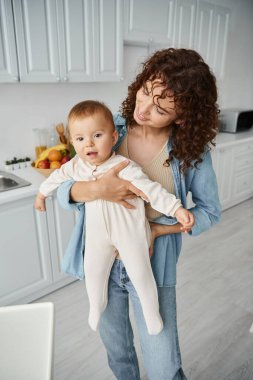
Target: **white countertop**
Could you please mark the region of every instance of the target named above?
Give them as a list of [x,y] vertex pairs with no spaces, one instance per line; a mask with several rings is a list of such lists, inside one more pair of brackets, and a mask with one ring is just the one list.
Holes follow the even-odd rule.
[[31,185],[20,188],[8,190],[3,192],[0,192],[0,204],[3,204],[17,200],[31,196],[36,195],[40,185],[40,183],[46,178],[38,172],[34,169],[34,168],[30,167],[29,168],[19,169],[9,172],[26,180],[31,183]]
[[[41,182],[46,178],[34,169],[35,168],[30,167],[23,169],[18,169],[10,173],[12,173],[32,183],[31,185],[16,189],[5,191],[0,193],[0,204],[2,204],[10,202],[31,196],[36,195],[38,190]],[[248,131],[235,134],[229,133],[219,133],[216,139],[217,147],[234,145],[241,141],[242,142],[246,140],[253,140],[253,127]]]
[[236,144],[239,142],[245,142],[245,140],[253,140],[253,127],[249,130],[244,132],[234,133],[224,133],[222,132],[218,134],[216,140],[217,146],[227,146]]

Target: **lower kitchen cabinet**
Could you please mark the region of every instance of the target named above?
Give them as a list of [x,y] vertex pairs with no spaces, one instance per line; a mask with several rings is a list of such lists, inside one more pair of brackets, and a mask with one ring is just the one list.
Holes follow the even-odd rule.
[[[253,128],[252,132],[235,135],[231,134],[225,134],[218,135],[216,147],[212,151],[212,160],[214,169],[216,174],[219,194],[222,210],[225,210],[252,197],[253,197]],[[190,191],[187,196],[187,207],[189,208],[194,206]]]
[[223,210],[233,206],[253,196],[253,138],[250,140],[239,140],[232,145],[231,144],[219,146],[219,143],[212,154],[213,164],[217,177],[218,186],[220,199]]
[[0,306],[30,302],[43,296],[69,283],[74,281],[74,279],[63,274],[60,270],[60,262],[63,255],[69,238],[75,222],[75,214],[65,211],[58,206],[55,197],[49,197],[47,200],[47,211],[42,213],[35,211],[33,206],[34,200],[34,196],[32,196],[0,205],[1,246],[0,263]]
[[217,147],[212,153],[213,166],[217,177],[219,196],[222,207],[222,209],[226,209],[231,200],[232,189],[234,177],[233,179],[233,160],[234,150],[232,147],[222,148]]

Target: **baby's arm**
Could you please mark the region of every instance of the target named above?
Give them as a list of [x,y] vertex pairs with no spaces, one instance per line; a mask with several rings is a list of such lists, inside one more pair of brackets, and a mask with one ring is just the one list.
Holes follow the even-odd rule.
[[131,183],[143,192],[153,208],[162,213],[169,216],[176,217],[179,222],[186,228],[192,227],[194,223],[194,219],[192,213],[182,207],[181,201],[175,197],[176,196],[170,193],[157,182],[150,180],[148,176],[143,172],[140,166],[135,163],[131,161],[129,165],[124,169],[120,172],[120,176],[125,179],[131,181]]
[[39,211],[45,211],[46,209],[45,201],[47,196],[48,196],[61,184],[67,180],[69,180],[73,178],[75,166],[75,162],[76,160],[74,158],[68,162],[60,167],[60,168],[53,171],[49,177],[44,181],[42,183],[40,186],[39,191],[36,197],[34,205],[35,209]]
[[35,200],[34,205],[35,209],[39,211],[46,211],[46,207],[45,200],[46,198],[42,193],[38,192],[38,193]]

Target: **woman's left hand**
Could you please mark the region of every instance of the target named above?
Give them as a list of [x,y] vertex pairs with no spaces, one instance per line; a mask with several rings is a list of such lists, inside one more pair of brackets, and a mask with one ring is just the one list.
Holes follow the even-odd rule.
[[149,250],[149,257],[151,258],[153,254],[154,244],[155,239],[157,236],[157,224],[150,222],[151,234],[151,238]]
[[160,236],[169,234],[178,233],[184,232],[187,233],[192,229],[190,228],[184,228],[182,224],[178,223],[177,223],[173,225],[164,225],[151,222],[150,221],[151,235],[151,240],[150,244],[149,253],[150,258],[152,257],[154,248],[154,243],[156,238]]

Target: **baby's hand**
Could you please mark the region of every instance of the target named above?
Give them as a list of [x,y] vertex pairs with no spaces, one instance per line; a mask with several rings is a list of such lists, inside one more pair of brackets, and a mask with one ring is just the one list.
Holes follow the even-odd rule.
[[34,205],[35,209],[42,212],[42,211],[46,211],[45,196],[44,196],[40,193],[38,193],[38,195],[36,197]]
[[183,208],[184,207],[180,207],[176,210],[175,215],[175,216],[179,223],[181,223],[183,228],[181,229],[187,232],[193,227],[194,223],[194,218],[193,214],[189,211]]

